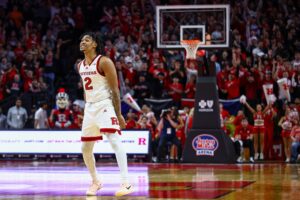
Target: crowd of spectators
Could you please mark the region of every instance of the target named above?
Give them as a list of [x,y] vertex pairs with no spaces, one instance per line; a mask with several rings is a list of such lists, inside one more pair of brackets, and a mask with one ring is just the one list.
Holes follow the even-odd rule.
[[[196,3],[207,4],[231,4],[231,31],[230,48],[207,51],[204,56],[215,63],[218,88],[220,99],[235,99],[244,94],[252,107],[259,103],[266,104],[262,86],[265,82],[273,84],[275,95],[278,96],[277,80],[284,77],[288,79],[288,84],[291,95],[291,101],[296,108],[300,102],[300,28],[299,3],[293,0],[255,1],[242,0],[236,1],[217,0],[209,1],[169,0],[122,0],[104,1],[89,0],[85,1],[75,0],[70,1],[62,0],[42,0],[24,1],[9,0],[0,2],[0,106],[1,128],[6,128],[5,117],[9,108],[15,103],[16,97],[21,97],[28,116],[26,128],[34,128],[34,112],[41,102],[48,101],[48,116],[51,109],[55,107],[55,95],[58,88],[64,87],[70,96],[71,102],[77,99],[83,99],[82,92],[82,85],[74,69],[76,65],[82,57],[79,51],[78,45],[81,34],[88,30],[98,31],[103,43],[103,54],[109,57],[114,61],[116,68],[124,86],[123,90],[130,93],[137,101],[140,106],[146,107],[145,98],[159,99],[166,98],[171,98],[176,106],[183,111],[185,118],[188,114],[188,109],[182,107],[182,98],[192,99],[195,97],[197,69],[199,63],[188,63],[184,60],[185,55],[183,50],[174,50],[156,49],[155,5],[188,4]],[[127,115],[128,128],[150,128],[153,138],[158,137],[156,130],[160,116],[146,110],[143,116],[130,111]],[[278,100],[274,105],[279,120],[284,114],[286,107],[284,100]],[[272,124],[277,127],[274,119]]]

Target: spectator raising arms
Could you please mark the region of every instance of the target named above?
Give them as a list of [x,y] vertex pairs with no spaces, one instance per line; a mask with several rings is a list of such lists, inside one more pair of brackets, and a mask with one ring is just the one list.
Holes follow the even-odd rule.
[[[265,114],[270,108],[271,105],[266,106],[264,110],[262,110],[262,105],[258,104],[256,106],[256,110],[254,110],[246,101],[245,104],[246,106],[253,115],[254,123],[254,140],[255,158],[257,161],[258,157],[262,160],[264,159],[264,153],[263,155],[264,149],[264,145],[265,131],[265,127],[264,120]],[[259,152],[258,150],[260,150],[260,154]]]

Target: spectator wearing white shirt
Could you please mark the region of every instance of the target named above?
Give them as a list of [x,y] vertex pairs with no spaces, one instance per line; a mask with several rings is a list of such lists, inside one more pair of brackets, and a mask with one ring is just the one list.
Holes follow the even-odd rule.
[[48,129],[49,127],[47,112],[47,110],[48,104],[45,102],[41,102],[40,107],[35,113],[34,120],[34,128],[37,129]]

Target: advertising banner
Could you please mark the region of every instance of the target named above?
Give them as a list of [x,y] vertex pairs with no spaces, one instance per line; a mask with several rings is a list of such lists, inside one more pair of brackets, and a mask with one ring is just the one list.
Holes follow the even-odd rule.
[[[81,131],[71,131],[47,130],[43,131],[31,130],[22,131],[6,130],[0,130],[0,154],[12,154],[16,153],[21,154],[23,153],[30,154],[81,154]],[[149,148],[149,130],[123,130],[121,138],[125,151],[129,154],[148,154]],[[104,135],[103,140],[97,141],[94,148],[94,154],[113,154],[114,152],[105,136]]]

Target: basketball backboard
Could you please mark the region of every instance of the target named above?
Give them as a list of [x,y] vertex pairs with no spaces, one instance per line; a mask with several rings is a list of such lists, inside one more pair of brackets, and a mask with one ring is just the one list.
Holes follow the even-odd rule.
[[172,49],[177,48],[182,48],[180,41],[183,40],[200,40],[201,44],[198,48],[224,48],[229,47],[230,14],[229,5],[173,5],[169,6],[157,6],[156,9],[157,42],[157,47],[160,48]]

